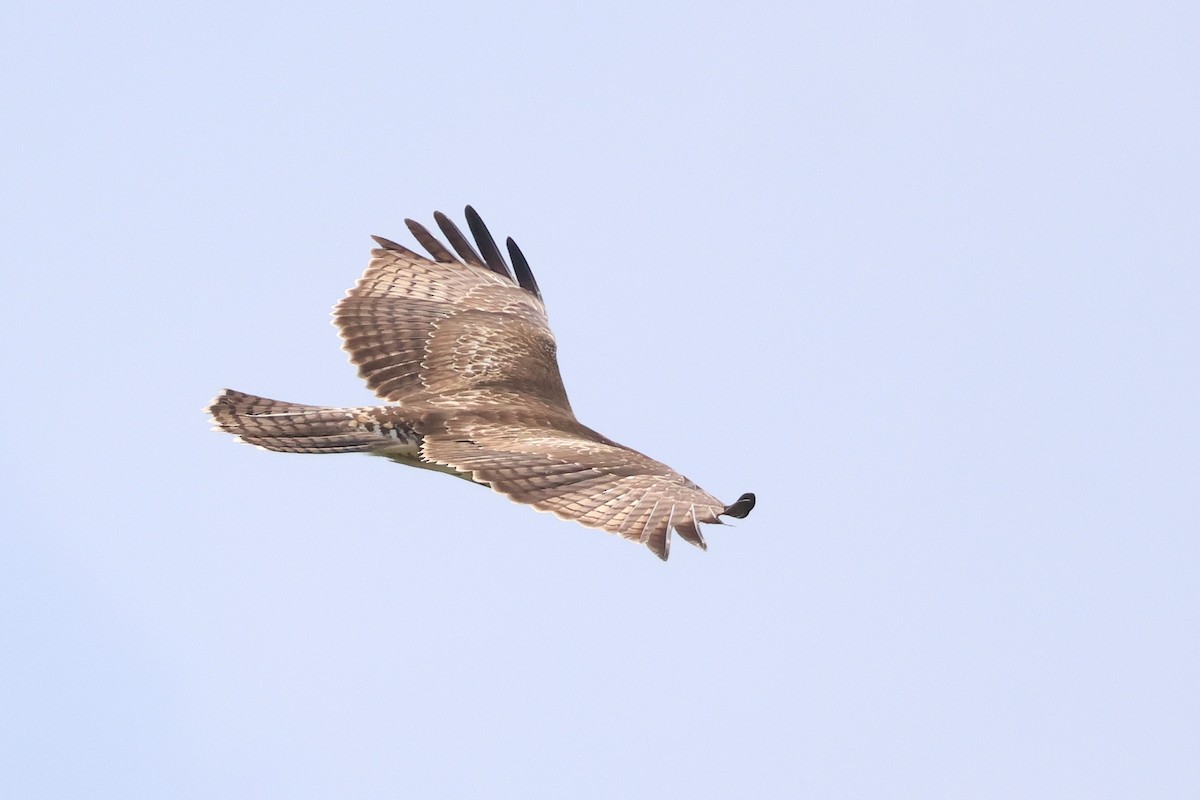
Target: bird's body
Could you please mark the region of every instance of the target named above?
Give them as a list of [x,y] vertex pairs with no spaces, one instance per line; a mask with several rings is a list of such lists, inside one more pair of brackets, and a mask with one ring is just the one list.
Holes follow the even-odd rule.
[[515,277],[477,214],[468,206],[467,217],[482,257],[444,214],[434,215],[461,261],[417,222],[405,221],[432,260],[382,238],[363,277],[335,307],[334,318],[352,360],[371,389],[394,405],[338,408],[285,403],[226,389],[207,409],[220,429],[268,450],[308,453],[366,452],[412,466],[445,472],[490,487],[516,501],[641,542],[665,560],[672,529],[692,544],[705,547],[698,523],[720,523],[720,515],[744,517],[755,504],[749,493],[728,507],[675,471],[580,424],[573,414],[558,370],[555,345],[539,290],[521,251],[508,239]]

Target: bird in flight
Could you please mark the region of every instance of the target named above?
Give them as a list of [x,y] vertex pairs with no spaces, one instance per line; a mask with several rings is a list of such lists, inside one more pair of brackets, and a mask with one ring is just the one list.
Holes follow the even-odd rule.
[[445,472],[488,487],[518,502],[643,544],[663,560],[668,558],[672,530],[694,546],[707,548],[698,524],[721,524],[721,516],[745,518],[756,502],[751,492],[727,506],[672,469],[583,425],[574,416],[558,369],[555,342],[538,285],[521,250],[508,238],[511,270],[479,215],[468,205],[465,214],[478,251],[447,216],[437,211],[434,218],[454,252],[411,218],[404,222],[429,258],[380,236],[364,275],[335,306],[333,316],[351,360],[372,390],[391,405],[339,408],[278,401],[226,389],[206,408],[219,430],[266,450],[296,453],[367,453],[416,467]]

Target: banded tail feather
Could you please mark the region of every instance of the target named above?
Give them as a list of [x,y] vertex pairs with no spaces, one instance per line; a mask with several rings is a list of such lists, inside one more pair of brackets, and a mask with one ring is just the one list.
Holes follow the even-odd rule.
[[284,402],[227,389],[206,408],[216,425],[215,429],[229,433],[246,443],[277,452],[326,454],[335,453],[370,452],[395,441],[397,437],[388,433],[359,409],[335,408]]

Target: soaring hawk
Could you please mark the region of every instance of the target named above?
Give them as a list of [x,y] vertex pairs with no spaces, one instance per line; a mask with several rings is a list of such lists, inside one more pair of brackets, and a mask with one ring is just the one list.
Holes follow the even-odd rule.
[[468,205],[465,213],[479,253],[447,216],[437,211],[435,219],[458,258],[418,222],[404,222],[431,259],[379,236],[366,272],[334,309],[334,319],[350,357],[369,387],[392,405],[337,408],[281,402],[226,389],[207,409],[219,429],[267,450],[298,453],[369,453],[408,465],[450,473],[502,493],[514,501],[644,544],[664,561],[668,556],[672,529],[693,545],[706,548],[698,523],[721,524],[720,516],[745,518],[756,502],[749,492],[727,506],[672,469],[579,423],[573,414],[558,369],[555,344],[539,289],[525,257],[510,237],[506,244],[514,266],[511,270],[478,214]]

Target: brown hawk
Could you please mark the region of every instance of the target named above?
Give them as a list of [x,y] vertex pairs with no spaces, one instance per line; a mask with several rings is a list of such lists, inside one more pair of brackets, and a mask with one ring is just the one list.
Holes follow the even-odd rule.
[[575,420],[556,362],[556,347],[539,288],[524,256],[510,237],[506,244],[514,266],[511,271],[479,215],[468,205],[465,214],[481,256],[449,218],[437,211],[435,218],[458,258],[418,222],[404,221],[431,259],[381,237],[364,275],[334,308],[334,319],[350,357],[369,387],[392,405],[336,408],[281,402],[226,389],[207,409],[219,429],[267,450],[300,453],[368,453],[413,466],[446,472],[494,489],[513,500],[646,545],[665,561],[672,529],[693,545],[706,548],[698,523],[721,524],[720,516],[745,517],[755,505],[755,495],[747,493],[728,506],[667,466],[599,434]]

